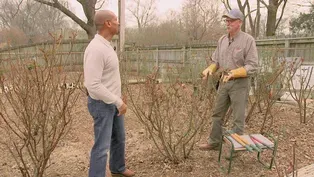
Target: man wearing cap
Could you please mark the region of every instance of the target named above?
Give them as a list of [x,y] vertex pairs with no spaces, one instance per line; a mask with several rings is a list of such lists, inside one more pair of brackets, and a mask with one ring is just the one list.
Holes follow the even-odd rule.
[[222,16],[225,20],[228,34],[221,37],[218,42],[217,47],[212,56],[212,64],[202,72],[203,79],[206,79],[218,70],[222,72],[221,84],[219,86],[212,118],[212,129],[207,143],[199,145],[200,150],[217,150],[222,140],[222,131],[223,119],[229,107],[231,106],[233,113],[233,124],[232,131],[239,134],[243,134],[245,119],[245,110],[248,97],[249,81],[249,76],[256,72],[258,65],[258,58],[256,44],[254,38],[248,34],[241,31],[241,27],[244,17],[241,11],[237,9],[233,9],[227,14]]

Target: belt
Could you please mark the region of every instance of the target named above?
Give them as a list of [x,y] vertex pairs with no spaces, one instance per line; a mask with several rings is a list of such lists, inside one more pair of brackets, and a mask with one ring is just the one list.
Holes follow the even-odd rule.
[[248,79],[248,77],[242,77],[238,78],[230,78],[229,81],[234,80],[243,80],[241,79],[245,80],[243,79]]
[[226,82],[238,80],[247,79],[249,77],[241,77],[243,78],[239,77],[241,78],[231,78]]
[[231,78],[227,81],[233,81],[241,78]]

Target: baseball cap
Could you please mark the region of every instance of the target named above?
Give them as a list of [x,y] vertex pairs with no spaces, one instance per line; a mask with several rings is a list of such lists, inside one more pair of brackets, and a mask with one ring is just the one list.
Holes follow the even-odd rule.
[[231,9],[228,14],[223,15],[222,17],[224,18],[228,17],[232,19],[241,19],[239,20],[243,21],[244,17],[243,13],[238,9]]

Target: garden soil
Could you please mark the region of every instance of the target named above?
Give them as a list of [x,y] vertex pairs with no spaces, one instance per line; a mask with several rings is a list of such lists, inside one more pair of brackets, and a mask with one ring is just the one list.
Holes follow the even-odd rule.
[[[266,169],[257,160],[256,153],[244,152],[240,152],[238,157],[234,159],[232,166],[231,173],[228,175],[221,169],[218,163],[218,151],[199,151],[196,145],[189,158],[178,164],[174,164],[162,157],[154,145],[143,125],[138,120],[134,114],[129,109],[125,117],[126,138],[126,157],[127,167],[135,171],[137,177],[217,177],[221,176],[242,177],[263,177],[280,176],[285,173],[291,172],[293,163],[293,147],[295,147],[295,165],[298,169],[314,163],[313,159],[314,155],[314,117],[308,117],[308,122],[301,125],[297,107],[289,105],[281,105],[276,104],[273,109],[274,120],[271,130],[278,140],[278,150],[276,155],[275,164],[272,169]],[[47,177],[85,177],[88,175],[90,150],[93,144],[93,121],[87,110],[86,103],[86,96],[83,92],[78,100],[77,105],[74,111],[74,120],[73,125],[69,133],[59,144],[53,153],[49,162],[49,166],[45,175]],[[0,177],[17,177],[21,176],[17,166],[5,147],[0,145]],[[246,133],[259,133],[263,118],[263,113],[255,113],[253,118],[246,126]],[[202,137],[199,143],[205,143],[211,126],[207,125],[206,131],[201,132]],[[223,155],[227,154],[227,150],[223,150]],[[266,152],[265,158],[269,157]],[[228,162],[223,162],[224,166]],[[314,111],[310,109],[308,112]]]

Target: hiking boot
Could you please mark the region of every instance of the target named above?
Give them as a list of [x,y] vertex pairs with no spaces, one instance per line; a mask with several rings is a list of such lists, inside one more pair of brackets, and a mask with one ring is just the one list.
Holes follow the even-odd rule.
[[132,171],[128,169],[127,169],[122,173],[117,173],[119,174],[115,173],[112,173],[112,177],[131,177],[135,175],[136,174]]
[[199,149],[203,151],[218,150],[219,150],[219,146],[220,144],[219,143],[211,144],[205,143],[207,144],[201,144],[199,145]]

